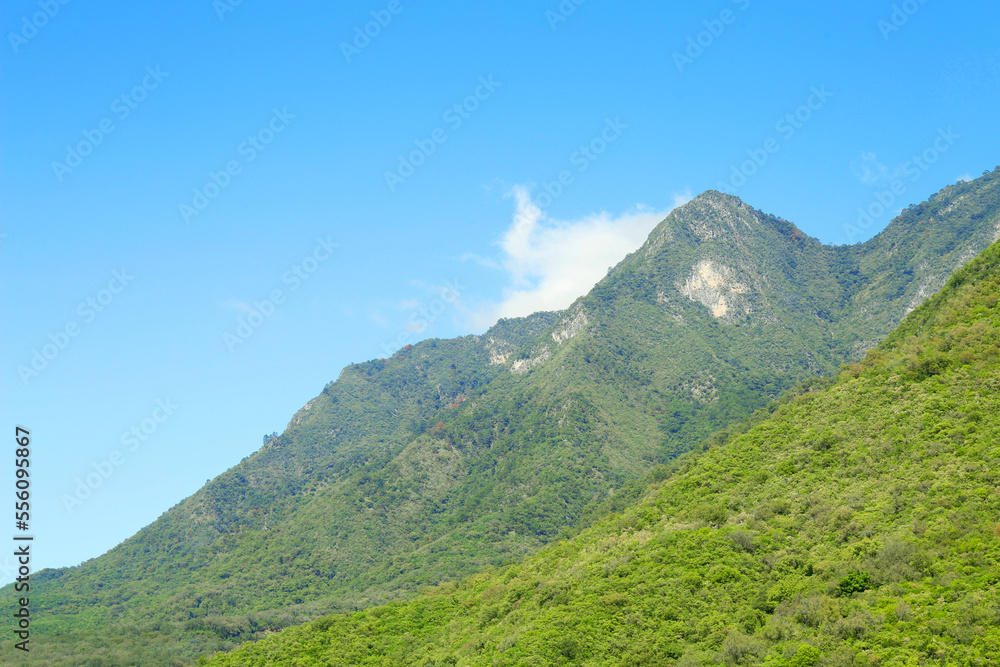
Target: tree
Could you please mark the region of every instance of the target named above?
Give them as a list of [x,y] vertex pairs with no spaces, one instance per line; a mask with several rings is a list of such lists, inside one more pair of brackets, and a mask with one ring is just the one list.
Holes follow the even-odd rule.
[[866,572],[858,570],[851,570],[844,579],[840,581],[838,586],[841,596],[849,596],[856,592],[862,592],[871,588],[872,582],[870,575]]

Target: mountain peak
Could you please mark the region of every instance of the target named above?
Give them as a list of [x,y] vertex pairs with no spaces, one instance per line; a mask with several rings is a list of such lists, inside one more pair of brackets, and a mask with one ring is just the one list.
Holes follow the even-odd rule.
[[[831,374],[881,341],[914,305],[941,288],[957,261],[982,250],[1000,222],[1000,192],[980,182],[961,186],[923,204],[879,240],[857,246],[825,246],[780,218],[764,214],[731,195],[709,190],[667,216],[642,245],[568,310],[500,321],[482,336],[425,340],[384,358],[350,366],[295,416],[286,431],[112,551],[79,567],[45,573],[33,594],[56,602],[45,612],[52,629],[94,628],[61,643],[68,654],[87,652],[125,624],[156,622],[163,652],[213,649],[331,611],[355,609],[414,594],[419,588],[523,557],[636,496],[648,471],[701,444],[714,432],[748,417],[805,379]],[[141,664],[169,664],[160,655]]]

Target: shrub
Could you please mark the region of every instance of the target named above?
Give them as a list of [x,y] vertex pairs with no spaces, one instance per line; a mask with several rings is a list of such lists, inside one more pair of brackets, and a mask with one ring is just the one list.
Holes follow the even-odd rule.
[[896,539],[890,539],[873,560],[872,565],[878,581],[888,583],[904,580],[911,580],[917,578],[918,572],[910,565],[917,555],[915,548],[909,543]]
[[768,641],[775,642],[786,641],[794,636],[796,632],[796,627],[794,622],[786,617],[781,615],[772,615],[768,619],[761,633]]
[[724,584],[738,580],[740,575],[738,571],[726,565],[717,565],[710,571],[709,578],[713,583]]
[[716,526],[724,524],[729,519],[729,511],[724,507],[717,505],[700,505],[695,512],[695,516],[701,521],[707,524]]
[[769,508],[772,513],[778,515],[786,515],[791,512],[792,508],[790,501],[785,498],[775,498],[770,504]]
[[571,660],[577,659],[581,652],[580,642],[573,636],[567,635],[556,640],[554,647],[558,655],[562,656]]
[[820,650],[813,646],[807,644],[803,644],[798,647],[796,654],[787,663],[788,667],[814,667],[820,659],[821,654]]
[[683,575],[680,580],[680,584],[683,588],[693,592],[701,588],[702,584],[702,579],[697,573],[690,572]]
[[834,624],[833,629],[834,634],[844,639],[859,639],[863,638],[875,629],[878,624],[877,619],[867,612],[862,611],[853,613],[847,618],[841,619]]
[[607,606],[616,607],[614,606],[620,607],[625,606],[628,602],[628,597],[620,593],[613,593],[603,596],[600,600],[600,604]]
[[810,444],[816,451],[827,451],[833,448],[833,446],[837,444],[839,440],[832,430],[827,429],[817,438],[811,441]]
[[769,604],[772,608],[785,601],[790,600],[798,594],[804,586],[804,582],[801,576],[795,575],[790,575],[782,578],[768,588],[766,594]]
[[809,597],[797,601],[789,610],[790,615],[798,622],[808,627],[817,628],[823,623],[826,615],[826,610],[822,603],[822,599],[818,597]]
[[942,353],[937,351],[933,351],[924,354],[920,359],[911,363],[911,368],[919,379],[922,379],[943,373],[950,364],[951,359]]
[[843,596],[849,596],[855,593],[866,591],[872,587],[872,583],[871,576],[866,572],[859,570],[851,570],[846,577],[839,582],[838,587],[839,593]]
[[743,664],[751,664],[751,659],[759,657],[763,652],[763,647],[759,641],[740,633],[730,632],[724,641],[721,653],[721,659],[728,664],[732,665]]
[[733,542],[734,546],[739,550],[749,553],[751,553],[755,551],[757,547],[751,535],[743,530],[738,530],[727,535],[727,539]]

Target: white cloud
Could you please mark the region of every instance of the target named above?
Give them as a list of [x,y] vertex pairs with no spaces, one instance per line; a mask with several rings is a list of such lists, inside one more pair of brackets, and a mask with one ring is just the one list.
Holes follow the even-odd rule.
[[518,185],[510,194],[517,200],[514,220],[499,244],[502,252],[499,264],[507,274],[508,282],[500,302],[488,304],[469,313],[472,328],[481,330],[493,324],[498,318],[525,316],[538,311],[558,310],[568,307],[577,298],[587,293],[616,264],[628,254],[640,247],[654,227],[672,210],[690,200],[690,192],[675,196],[674,205],[667,210],[655,211],[643,206],[615,218],[603,213],[572,221],[551,220],[533,201],[527,188]]
[[963,175],[959,177],[958,176],[957,182],[970,182],[975,179],[969,174],[967,173]]
[[855,176],[863,183],[869,185],[884,186],[902,178],[903,166],[899,165],[892,170],[877,159],[876,152],[862,152],[860,162],[853,162],[851,166]]

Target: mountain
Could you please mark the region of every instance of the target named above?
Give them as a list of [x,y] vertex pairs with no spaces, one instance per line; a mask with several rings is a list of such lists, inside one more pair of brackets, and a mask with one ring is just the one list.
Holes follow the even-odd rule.
[[997,242],[955,275],[942,292],[910,314],[888,339],[859,363],[847,364],[830,387],[795,392],[754,424],[721,434],[620,515],[609,516],[572,539],[549,546],[520,563],[438,586],[413,600],[320,619],[210,660],[212,667],[306,665],[762,665],[770,667],[829,665],[997,665],[1000,660],[1000,401],[1000,246]]
[[955,270],[1000,236],[1000,168],[973,182],[950,186],[925,203],[907,209],[882,233],[860,246],[825,246],[788,223],[724,194],[709,191],[669,215],[639,248],[567,310],[500,322],[481,336],[425,341],[388,358],[352,365],[294,416],[282,434],[108,553],[74,568],[47,570],[34,579],[35,628],[49,638],[37,664],[68,664],[63,656],[87,653],[102,664],[175,664],[332,611],[354,610],[413,595],[425,587],[523,558],[556,539],[569,537],[604,514],[633,502],[647,483],[669,474],[667,464],[719,429],[748,417],[803,380],[833,374],[840,364],[860,358]]

